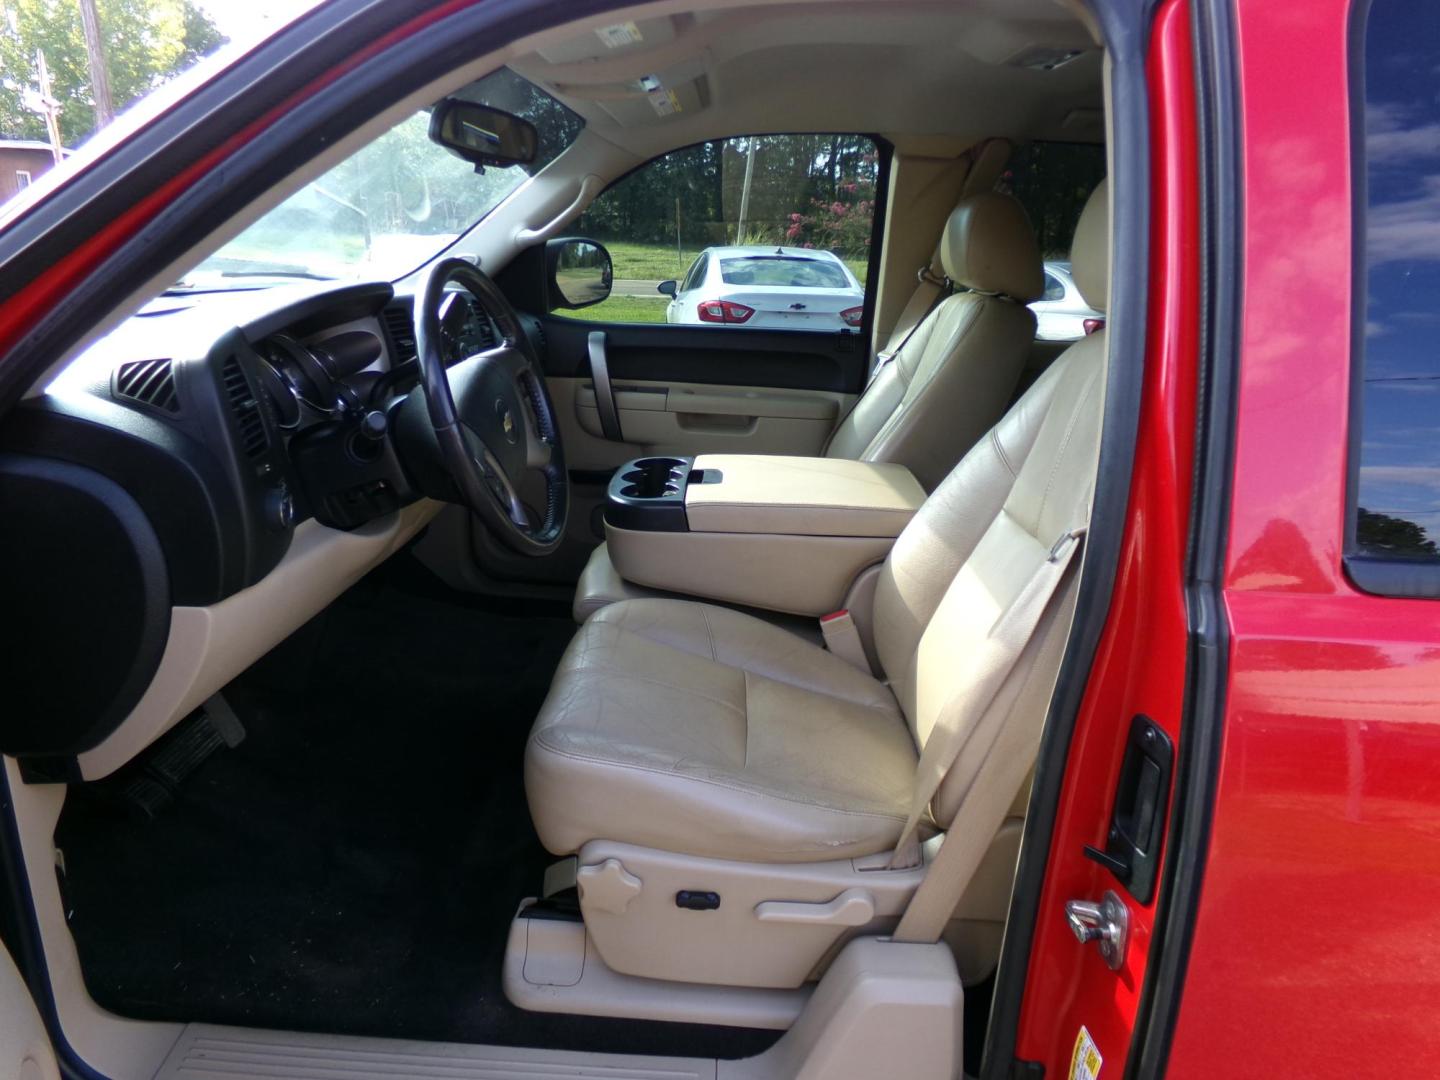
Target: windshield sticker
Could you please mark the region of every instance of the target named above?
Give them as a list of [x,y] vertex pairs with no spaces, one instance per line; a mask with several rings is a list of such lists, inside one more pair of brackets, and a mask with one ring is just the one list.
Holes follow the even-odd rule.
[[634,21],[618,24],[614,24],[599,28],[595,32],[605,46],[611,49],[619,48],[641,42],[644,38]]
[[1103,1061],[1098,1049],[1087,1028],[1082,1025],[1076,1039],[1069,1072],[1069,1080],[1098,1080]]

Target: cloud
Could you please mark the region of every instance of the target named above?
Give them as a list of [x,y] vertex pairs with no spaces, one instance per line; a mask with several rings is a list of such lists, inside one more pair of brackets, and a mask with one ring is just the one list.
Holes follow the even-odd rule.
[[1410,162],[1416,159],[1440,158],[1440,122],[1429,122],[1411,127],[1405,126],[1406,108],[1396,103],[1373,103],[1366,106],[1365,148],[1369,165],[1391,166]]
[[1367,255],[1372,266],[1398,260],[1440,260],[1440,174],[1423,177],[1421,193],[1412,198],[1395,202],[1371,205],[1366,221]]
[[1411,489],[1428,489],[1440,494],[1440,466],[1404,465],[1361,465],[1360,476],[1362,485],[1398,485]]

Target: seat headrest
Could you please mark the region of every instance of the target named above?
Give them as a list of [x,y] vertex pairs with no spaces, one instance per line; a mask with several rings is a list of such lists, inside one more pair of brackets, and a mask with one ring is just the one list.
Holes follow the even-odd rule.
[[1089,198],[1078,221],[1072,242],[1070,258],[1072,278],[1086,303],[1096,311],[1106,312],[1108,300],[1109,248],[1110,241],[1108,179],[1101,181]]
[[1044,293],[1042,264],[1033,228],[1021,204],[1011,196],[991,191],[964,196],[949,217],[941,243],[941,260],[945,273],[955,285],[982,292],[1003,294],[1025,302],[1036,300]]

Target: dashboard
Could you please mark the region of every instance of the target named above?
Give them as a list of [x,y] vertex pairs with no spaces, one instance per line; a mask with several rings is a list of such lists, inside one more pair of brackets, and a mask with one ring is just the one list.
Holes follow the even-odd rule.
[[[389,283],[306,283],[275,288],[160,297],[85,351],[48,387],[13,413],[0,433],[0,505],[46,506],[51,512],[14,515],[0,539],[0,558],[25,567],[6,605],[31,632],[14,656],[11,706],[37,718],[11,731],[4,752],[22,755],[32,773],[87,774],[84,755],[138,713],[148,716],[133,743],[142,746],[262,654],[426,522],[446,495],[416,467],[432,434],[419,386],[411,296],[397,294]],[[446,295],[441,308],[442,349],[452,361],[482,351],[499,340],[494,325],[468,292]],[[167,698],[155,705],[156,688],[177,664],[183,676]]]

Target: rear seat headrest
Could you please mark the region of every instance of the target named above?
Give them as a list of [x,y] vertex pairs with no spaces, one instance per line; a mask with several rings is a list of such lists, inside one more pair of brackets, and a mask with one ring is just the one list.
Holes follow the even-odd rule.
[[1108,184],[1108,179],[1101,181],[1089,197],[1077,224],[1072,243],[1070,256],[1072,277],[1083,298],[1090,307],[1101,312],[1106,311],[1108,299],[1109,253],[1110,238]]
[[948,218],[941,246],[941,260],[946,274],[955,285],[982,292],[1003,294],[1025,302],[1036,300],[1044,293],[1042,264],[1033,228],[1021,204],[1011,196],[992,191],[965,196]]

